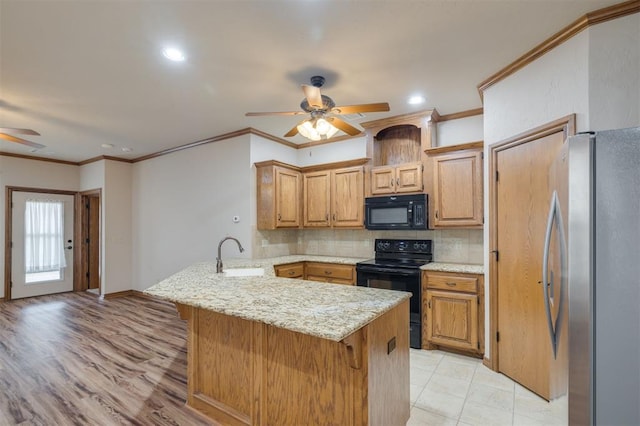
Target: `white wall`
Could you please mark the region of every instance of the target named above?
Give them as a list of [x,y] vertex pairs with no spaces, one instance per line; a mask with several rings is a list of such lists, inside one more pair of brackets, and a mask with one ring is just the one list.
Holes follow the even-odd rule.
[[[640,125],[640,13],[602,23],[588,28],[519,71],[487,89],[484,93],[484,114],[485,158],[489,159],[489,147],[495,143],[575,112],[577,132],[594,130],[636,126]],[[488,249],[490,225],[487,221],[484,228],[485,254],[485,283],[489,283],[489,256]],[[485,326],[486,336],[489,343],[489,291],[485,291],[486,317]],[[488,185],[485,185],[485,212],[489,211]],[[485,161],[484,179],[487,183],[489,161]],[[485,356],[490,357],[488,344]]]
[[336,162],[362,158],[366,158],[366,137],[362,137],[354,138],[332,143],[314,146],[297,150],[298,152],[298,165],[302,167],[312,165]]
[[102,193],[102,204],[103,208],[101,217],[102,231],[102,241],[101,290],[102,294],[114,293],[133,289],[132,280],[132,191],[131,185],[132,179],[132,164],[104,159],[104,187]]
[[640,126],[640,13],[616,19],[611,23],[605,23],[594,26],[589,30],[589,130],[595,131]]
[[[244,135],[236,138],[208,144],[134,164],[132,176],[133,188],[132,196],[133,228],[133,288],[141,290],[196,262],[203,261],[215,261],[218,242],[224,237],[229,235],[238,238],[246,249],[241,255],[232,240],[224,244],[223,258],[251,258],[250,190],[251,186],[250,135]],[[233,214],[240,216],[240,223],[232,223]]]
[[[79,187],[79,171],[77,166],[17,158],[5,156],[0,156],[0,187],[4,191],[0,198],[0,225],[5,223],[5,197],[4,189],[8,186],[28,187],[32,188],[76,191]],[[4,224],[0,228],[0,240],[3,242],[0,245],[0,269],[2,276],[2,286],[0,286],[0,297],[4,297],[4,243],[5,233]]]
[[478,115],[452,120],[444,121],[437,124],[437,137],[436,146],[448,146],[463,143],[482,141],[484,138],[483,124],[484,126],[483,115]]

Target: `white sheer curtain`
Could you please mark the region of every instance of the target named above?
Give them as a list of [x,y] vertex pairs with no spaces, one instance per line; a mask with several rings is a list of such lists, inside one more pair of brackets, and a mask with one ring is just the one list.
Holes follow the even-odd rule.
[[56,271],[66,267],[64,248],[64,203],[60,201],[27,200],[25,215],[25,265],[26,273]]

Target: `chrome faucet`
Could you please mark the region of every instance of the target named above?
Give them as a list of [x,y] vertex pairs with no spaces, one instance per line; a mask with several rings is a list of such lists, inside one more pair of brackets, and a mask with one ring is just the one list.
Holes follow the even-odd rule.
[[218,273],[222,273],[223,271],[223,265],[221,253],[221,248],[223,243],[227,240],[234,240],[237,244],[240,252],[241,252],[245,251],[241,244],[236,238],[227,236],[229,237],[224,238],[219,242],[217,256],[216,272]]

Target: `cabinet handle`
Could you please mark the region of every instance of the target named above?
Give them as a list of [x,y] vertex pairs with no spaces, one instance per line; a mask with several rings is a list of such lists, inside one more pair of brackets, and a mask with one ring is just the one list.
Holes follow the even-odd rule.
[[281,219],[281,214],[278,214],[277,217],[278,221],[282,220]]
[[456,285],[456,283],[454,282],[446,282],[446,285],[450,287],[455,287]]
[[329,219],[329,215],[327,212],[326,217],[326,221],[330,220]]
[[336,219],[336,217],[335,212],[332,217],[333,219],[334,222]]
[[332,271],[326,270],[324,271],[325,275],[331,275],[332,273]]
[[435,218],[438,219],[438,210],[435,210]]
[[399,178],[396,178],[396,184],[399,188],[400,185]]
[[394,179],[392,178],[390,182],[390,186],[393,187],[394,185]]
[[431,309],[431,300],[429,300],[428,303],[428,308]]
[[295,271],[289,271],[288,275],[289,274],[290,275],[294,275],[295,273]]

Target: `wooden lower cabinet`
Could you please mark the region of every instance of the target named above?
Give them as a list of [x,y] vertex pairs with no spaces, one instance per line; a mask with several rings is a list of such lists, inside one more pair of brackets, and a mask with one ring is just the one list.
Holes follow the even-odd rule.
[[276,277],[296,278],[314,281],[333,283],[337,284],[356,285],[356,273],[354,265],[339,264],[320,262],[298,262],[296,263],[276,265],[274,267]]
[[356,279],[355,266],[351,265],[337,264],[314,262],[306,262],[305,269],[305,279],[313,281],[319,281],[340,284],[355,285]]
[[277,265],[274,266],[275,274],[277,277],[294,278],[298,278],[303,279],[304,275],[304,262],[298,262],[296,263]]
[[484,302],[483,275],[423,271],[422,279],[423,295],[423,347],[427,349],[442,348],[449,348],[470,353],[480,357],[484,352]]
[[187,405],[219,424],[230,425],[351,425],[356,426],[375,425],[386,426],[407,424],[410,412],[409,369],[409,333],[408,329],[409,301],[407,300],[339,342],[299,333],[261,323],[176,303],[181,319],[188,319],[187,380]]

